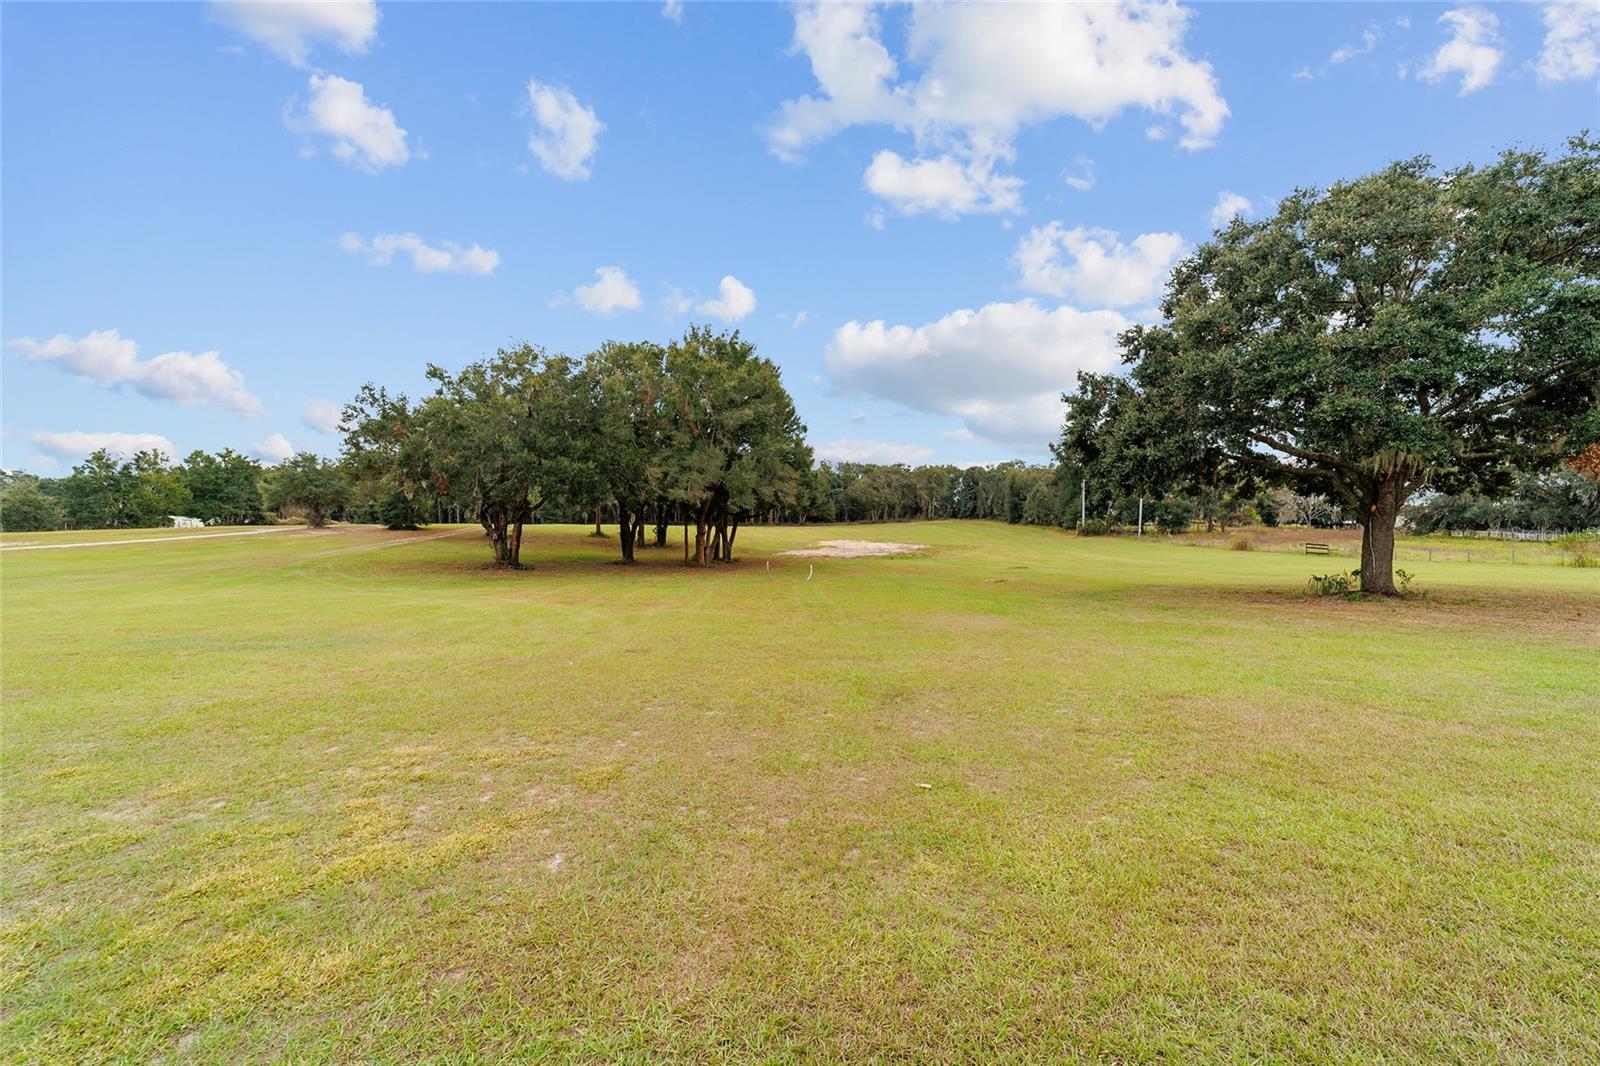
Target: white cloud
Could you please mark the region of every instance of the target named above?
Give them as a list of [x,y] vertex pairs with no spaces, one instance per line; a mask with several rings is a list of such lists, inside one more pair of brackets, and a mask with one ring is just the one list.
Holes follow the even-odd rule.
[[430,246],[415,233],[374,235],[370,240],[357,233],[347,232],[341,238],[341,247],[350,254],[366,255],[375,265],[388,265],[397,253],[409,255],[415,270],[420,273],[453,272],[480,275],[492,274],[500,262],[500,255],[475,243],[468,248],[446,240],[439,246]]
[[791,325],[791,329],[798,329],[805,325],[808,317],[808,310],[800,310],[793,315]]
[[1437,20],[1448,27],[1451,37],[1427,62],[1419,72],[1419,78],[1436,83],[1459,73],[1461,79],[1459,93],[1463,96],[1480,89],[1492,82],[1504,56],[1498,36],[1498,19],[1492,12],[1479,8],[1461,8],[1447,11]]
[[852,424],[864,424],[871,419],[866,410],[858,409],[850,415],[849,420]]
[[693,301],[681,288],[667,283],[665,287],[665,294],[661,301],[662,310],[670,317],[677,317],[688,313],[693,307]]
[[1552,82],[1593,78],[1600,74],[1600,4],[1577,2],[1573,3],[1551,3],[1543,8],[1542,16],[1546,32],[1536,68],[1541,81]]
[[665,0],[660,13],[661,17],[677,24],[681,24],[685,12],[681,0]]
[[595,271],[597,281],[590,285],[577,287],[574,291],[574,298],[581,307],[592,312],[608,315],[618,310],[636,310],[642,306],[642,297],[635,284],[619,266],[602,266]]
[[404,165],[410,157],[406,130],[398,126],[391,110],[370,103],[360,83],[331,75],[311,74],[308,85],[310,95],[304,110],[296,112],[291,109],[286,115],[286,124],[292,132],[320,134],[330,139],[332,153],[344,163],[375,173],[386,167]]
[[340,406],[330,401],[317,399],[309,402],[304,409],[301,420],[304,425],[317,432],[327,434],[338,434],[343,412]]
[[1113,231],[1079,227],[1067,230],[1059,221],[1040,227],[1035,227],[1020,241],[1014,261],[1021,273],[1020,284],[1026,290],[1074,299],[1093,305],[1122,306],[1149,302],[1160,295],[1171,268],[1185,246],[1180,234],[1163,232],[1141,234],[1125,245]]
[[701,303],[698,308],[699,313],[709,315],[727,322],[736,322],[753,312],[757,305],[757,299],[752,290],[732,275],[723,276],[719,284],[719,298]]
[[290,441],[281,433],[274,432],[264,440],[251,445],[251,450],[254,455],[263,460],[274,463],[281,462],[294,454],[295,450]]
[[851,321],[836,331],[827,351],[826,364],[832,383],[844,393],[878,397],[923,412],[960,417],[973,433],[997,442],[1038,447],[1058,435],[1062,413],[1060,393],[1074,387],[1077,370],[1107,371],[1119,363],[1118,335],[1132,322],[1111,309],[1083,312],[1067,306],[1048,311],[1030,299],[1012,303],[992,303],[978,310],[961,309],[920,327]]
[[912,162],[878,153],[868,188],[916,186],[917,195],[907,198],[926,209],[958,214],[962,204],[990,205],[965,209],[1009,210],[1019,182],[994,171],[999,162],[1011,162],[1013,139],[1023,127],[1071,116],[1098,128],[1128,109],[1149,110],[1182,126],[1182,145],[1196,149],[1213,143],[1229,113],[1209,64],[1186,55],[1183,45],[1190,11],[1175,4],[924,4],[908,9],[904,61],[916,73],[902,79],[901,64],[883,42],[878,6],[806,2],[796,7],[793,50],[808,57],[819,93],[785,101],[767,131],[770,151],[789,162],[798,160],[807,148],[853,125],[885,125],[912,134],[919,152]]
[[933,211],[945,219],[976,212],[1014,212],[1020,209],[1021,179],[994,173],[995,159],[963,159],[950,154],[907,161],[894,151],[882,150],[874,156],[864,175],[864,182],[869,191],[907,215]]
[[946,439],[963,443],[969,443],[976,442],[979,438],[969,429],[963,426],[950,430],[942,431],[940,436]]
[[1292,78],[1298,80],[1310,80],[1316,76],[1308,66],[1302,66],[1291,75]]
[[215,405],[247,416],[263,413],[260,401],[246,390],[242,374],[225,363],[216,350],[194,354],[178,350],[145,359],[139,358],[137,342],[122,338],[116,329],[90,332],[78,340],[59,334],[42,343],[26,337],[12,342],[30,361],[48,361],[81,378],[112,387],[127,385],[149,398],[172,401],[184,406]]
[[1225,190],[1220,193],[1217,201],[1210,213],[1210,223],[1214,230],[1225,227],[1234,217],[1246,214],[1252,209],[1252,203],[1247,197]]
[[1082,155],[1074,156],[1072,167],[1063,171],[1062,178],[1069,187],[1079,191],[1091,191],[1095,184],[1095,160]]
[[823,461],[886,464],[902,463],[912,465],[925,462],[934,456],[934,450],[922,445],[855,438],[839,438],[813,446],[815,457]]
[[213,1],[208,7],[212,17],[253,39],[284,60],[298,67],[304,67],[311,49],[318,43],[326,43],[347,54],[364,54],[376,36],[379,12],[374,0],[230,0],[222,2]]
[[570,90],[530,80],[527,86],[530,106],[537,129],[530,134],[529,150],[548,173],[567,181],[585,180],[591,176],[590,164],[596,151],[599,135],[605,128],[591,108],[579,102]]
[[31,434],[28,440],[42,451],[58,459],[79,460],[102,448],[114,456],[126,458],[138,452],[152,450],[161,452],[170,459],[176,456],[176,448],[168,438],[157,434],[141,433],[68,431],[64,432],[39,431]]
[[865,220],[868,225],[875,230],[882,231],[885,227],[886,218],[882,209],[878,207],[874,207],[865,215]]
[[1383,36],[1382,30],[1374,22],[1362,33],[1362,43],[1358,45],[1344,45],[1334,51],[1329,58],[1329,64],[1341,64],[1350,60],[1369,53],[1374,49]]

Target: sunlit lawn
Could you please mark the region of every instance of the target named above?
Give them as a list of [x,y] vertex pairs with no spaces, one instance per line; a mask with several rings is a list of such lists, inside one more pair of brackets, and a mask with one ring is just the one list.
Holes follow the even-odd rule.
[[[1422,600],[1356,603],[1306,597],[1300,589],[1325,560],[973,523],[741,530],[734,568],[684,571],[679,537],[632,569],[610,564],[615,545],[568,526],[531,532],[521,574],[489,570],[481,532],[341,530],[0,555],[3,588],[4,788],[0,1061],[702,1060],[1600,1062],[1600,570],[1504,563],[1417,563]],[[922,556],[813,562],[769,554],[834,536],[926,543]]]

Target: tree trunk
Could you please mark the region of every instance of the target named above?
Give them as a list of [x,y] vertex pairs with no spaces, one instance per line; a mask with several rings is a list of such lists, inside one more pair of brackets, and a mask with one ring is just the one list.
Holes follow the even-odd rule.
[[508,565],[513,568],[520,568],[520,550],[523,532],[524,521],[520,516],[514,524],[514,528],[510,540]]
[[1391,596],[1397,595],[1393,573],[1395,526],[1403,498],[1401,486],[1397,478],[1374,483],[1364,496],[1361,518],[1362,536],[1360,586],[1363,593]]
[[664,549],[667,545],[667,537],[669,522],[669,515],[667,507],[664,503],[657,502],[656,507],[655,538],[655,547]]
[[594,530],[591,535],[595,537],[604,537],[601,520],[602,507],[598,504],[593,508],[594,522]]
[[694,561],[695,565],[702,566],[707,564],[710,545],[709,530],[709,521],[712,504],[712,500],[708,498],[697,507],[695,513],[695,538]]
[[637,520],[627,507],[619,501],[618,508],[619,530],[619,543],[623,563],[634,563],[634,549],[636,540]]
[[725,561],[729,562],[733,561],[732,553],[734,540],[738,531],[739,523],[736,516],[732,522],[731,528],[727,536],[725,548]]

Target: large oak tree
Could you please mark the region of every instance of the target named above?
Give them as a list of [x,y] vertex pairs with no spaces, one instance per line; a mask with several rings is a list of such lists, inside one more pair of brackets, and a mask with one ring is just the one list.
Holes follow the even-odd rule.
[[1402,162],[1357,180],[1292,193],[1269,219],[1235,221],[1176,267],[1162,305],[1163,324],[1132,329],[1122,337],[1127,383],[1085,374],[1070,406],[1063,447],[1143,485],[1194,477],[1225,463],[1240,475],[1333,495],[1354,510],[1362,527],[1362,591],[1392,595],[1395,521],[1406,500],[1420,489],[1498,491],[1514,472],[1549,468],[1600,435],[1600,142],[1581,135],[1558,157],[1531,151],[1508,151],[1490,165],[1439,171],[1425,157]]

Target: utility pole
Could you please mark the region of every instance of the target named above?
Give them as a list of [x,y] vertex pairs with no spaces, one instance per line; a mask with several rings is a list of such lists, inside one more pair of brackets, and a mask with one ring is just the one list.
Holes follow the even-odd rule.
[[1138,519],[1137,536],[1142,538],[1143,511],[1144,500],[1142,496],[1139,500],[1138,511]]
[[1080,481],[1080,533],[1084,530],[1086,523],[1086,478]]

